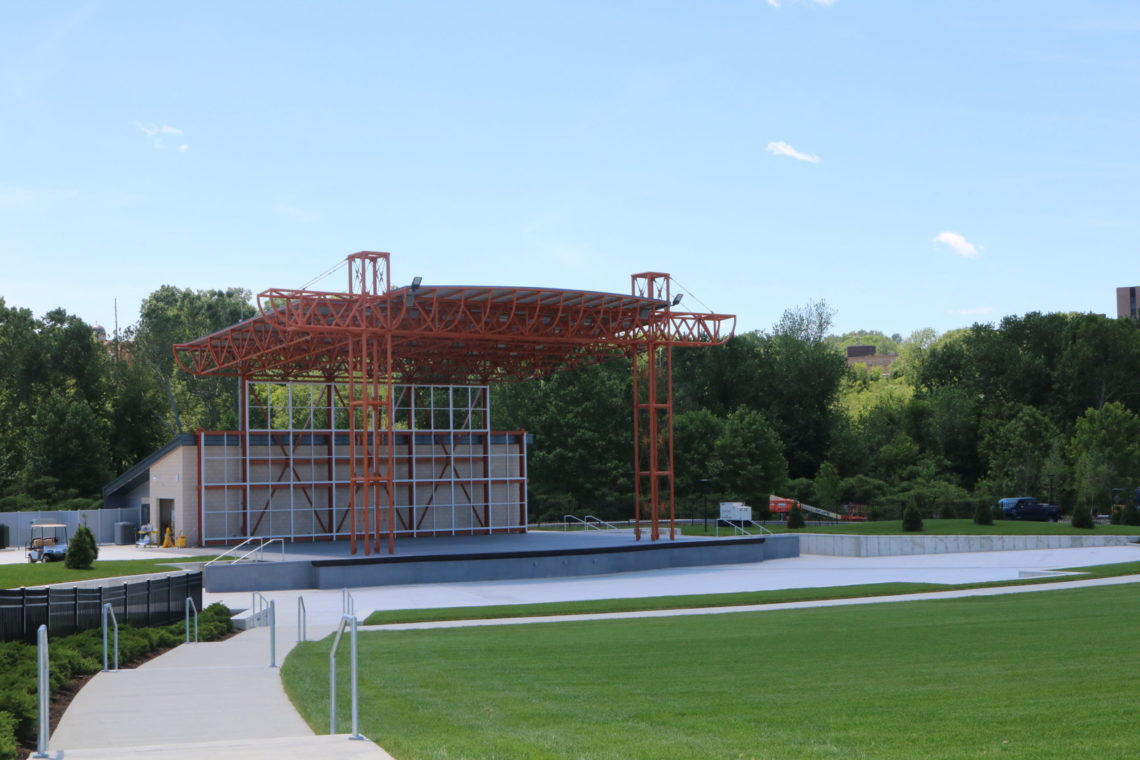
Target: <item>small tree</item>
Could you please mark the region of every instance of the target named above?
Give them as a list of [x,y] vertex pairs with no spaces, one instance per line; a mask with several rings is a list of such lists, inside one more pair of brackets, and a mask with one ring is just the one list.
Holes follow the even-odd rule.
[[923,530],[923,521],[919,513],[917,507],[913,504],[909,504],[903,512],[902,526],[904,531],[909,532],[919,532]]
[[1120,513],[1120,522],[1125,525],[1135,526],[1140,524],[1140,511],[1134,503],[1129,503],[1125,505]]
[[65,557],[65,566],[71,569],[90,569],[98,554],[98,549],[93,534],[85,524],[81,524],[77,529],[69,542]]
[[1077,528],[1090,529],[1094,529],[1094,522],[1090,508],[1086,505],[1080,505],[1074,508],[1071,519],[1071,525]]
[[984,502],[979,502],[975,511],[973,522],[978,525],[993,525],[993,512],[991,506]]
[[801,529],[805,526],[805,522],[803,514],[798,502],[794,502],[791,508],[787,522],[787,527],[790,529]]

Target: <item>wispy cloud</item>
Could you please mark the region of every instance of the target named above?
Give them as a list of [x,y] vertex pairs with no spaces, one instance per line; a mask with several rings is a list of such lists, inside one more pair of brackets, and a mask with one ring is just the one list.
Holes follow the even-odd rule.
[[780,8],[781,6],[780,0],[767,0],[768,5],[774,8]]
[[957,310],[956,313],[960,315],[982,315],[991,314],[996,312],[996,308],[992,306],[982,306],[980,307],[976,307],[962,308]]
[[167,145],[165,141],[168,137],[173,136],[181,137],[184,133],[181,129],[165,124],[159,126],[135,121],[135,125],[146,137],[151,146],[159,150],[174,149],[181,152],[189,150],[190,146],[184,143],[180,143],[175,146]]
[[797,160],[813,163],[820,163],[821,159],[819,156],[805,153],[799,151],[789,144],[782,141],[774,141],[768,143],[766,147],[767,151],[778,156],[785,156],[793,158]]
[[968,241],[965,237],[958,233],[950,231],[945,231],[938,234],[934,240],[947,246],[957,255],[972,259],[979,257],[983,249],[982,247]]

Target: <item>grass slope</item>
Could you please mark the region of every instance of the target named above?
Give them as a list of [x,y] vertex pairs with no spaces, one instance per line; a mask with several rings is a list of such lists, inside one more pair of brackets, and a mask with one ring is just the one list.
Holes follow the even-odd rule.
[[20,564],[0,565],[0,588],[16,588],[85,581],[96,579],[173,571],[179,569],[172,565],[192,561],[207,561],[213,557],[196,557],[189,560],[183,557],[153,559],[96,561],[90,570],[74,570],[67,568],[62,561],[42,564]]
[[[898,604],[675,618],[369,633],[360,634],[361,731],[401,760],[480,758],[641,758],[688,760],[695,758],[1004,758],[1135,758],[1140,752],[1134,712],[1140,696],[1133,642],[1140,619],[1140,596],[1132,585],[1030,594]],[[282,672],[287,690],[314,731],[327,731],[327,641],[301,644],[289,657]],[[340,695],[341,717],[349,714],[347,689]]]
[[730,593],[588,600],[564,602],[375,611],[364,620],[365,625],[462,620],[488,619],[697,608],[854,598],[1001,586],[1046,584],[1078,579],[1098,578],[1140,574],[1140,561],[1067,569],[1080,575],[1075,578],[1063,576],[966,584],[888,583],[830,587],[817,587]]

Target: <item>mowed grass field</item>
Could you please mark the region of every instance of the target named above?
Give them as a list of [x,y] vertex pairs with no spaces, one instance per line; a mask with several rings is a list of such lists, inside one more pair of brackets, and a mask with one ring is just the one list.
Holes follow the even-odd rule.
[[192,557],[180,557],[127,560],[96,560],[90,569],[80,570],[67,568],[63,561],[44,563],[19,563],[0,566],[0,588],[14,588],[78,582],[105,578],[178,571],[177,564],[209,561],[213,556]]
[[[1101,535],[1134,535],[1140,537],[1140,526],[1099,524],[1093,529],[1074,528],[1067,519],[1057,523],[1029,521],[997,520],[992,526],[977,525],[970,519],[924,519],[922,532],[916,533],[903,531],[901,520],[892,520],[811,525],[790,532],[783,524],[775,522],[766,523],[765,527],[773,532],[822,533],[865,535]],[[715,521],[710,521],[707,531],[702,523],[680,525],[683,535],[717,535]],[[719,537],[733,536],[733,528],[719,527]],[[759,533],[759,529],[751,527],[750,532]]]
[[[360,634],[361,730],[400,760],[439,758],[677,758],[1134,758],[1140,755],[1140,586],[1129,585],[938,601],[686,617],[364,633]],[[286,689],[316,732],[328,732],[328,641],[304,643],[291,653],[282,671]],[[340,731],[349,731],[347,685],[339,697]]]

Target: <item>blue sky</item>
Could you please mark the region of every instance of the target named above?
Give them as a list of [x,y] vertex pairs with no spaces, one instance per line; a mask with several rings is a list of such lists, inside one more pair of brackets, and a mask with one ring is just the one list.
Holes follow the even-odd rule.
[[[836,310],[834,330],[946,330],[1034,310],[1114,313],[1114,287],[1140,283],[1140,2],[753,0],[737,2],[287,2],[8,2],[0,13],[0,297],[41,314],[57,305],[110,329],[117,298],[120,327],[135,321],[139,303],[157,287],[300,287],[359,249],[391,251],[394,282],[552,286],[628,293],[630,273],[665,270],[689,293],[683,305],[739,315],[738,331],[769,328],[785,309],[824,299]],[[341,271],[319,286],[342,287]]]

